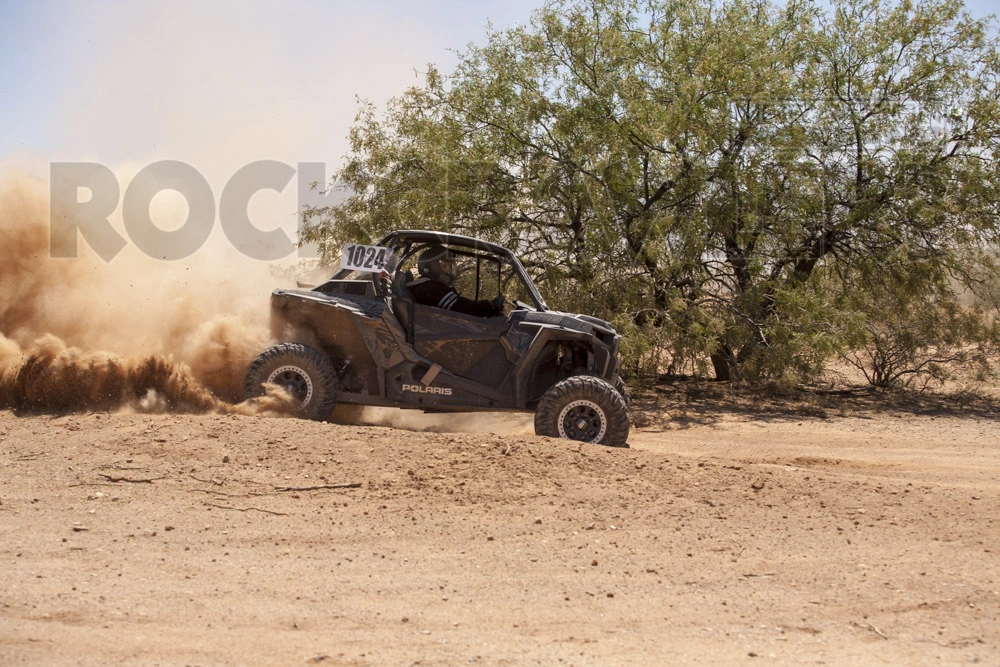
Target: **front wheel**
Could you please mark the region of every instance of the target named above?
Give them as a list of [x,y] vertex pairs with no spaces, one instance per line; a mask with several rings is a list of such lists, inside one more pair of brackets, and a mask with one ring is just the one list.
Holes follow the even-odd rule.
[[628,408],[621,394],[608,383],[598,377],[579,375],[562,380],[545,392],[539,401],[535,416],[535,432],[539,435],[564,438],[577,441],[616,447],[626,446],[629,429],[629,419]]
[[285,389],[297,405],[296,413],[303,417],[318,420],[327,418],[335,406],[338,383],[337,375],[329,359],[314,348],[298,343],[283,343],[269,348],[259,355],[248,368],[244,385],[245,398],[253,398],[264,394],[263,384],[275,384]]
[[631,409],[631,395],[626,385],[623,380],[619,378],[616,383],[615,387],[618,392],[622,397],[627,408]]

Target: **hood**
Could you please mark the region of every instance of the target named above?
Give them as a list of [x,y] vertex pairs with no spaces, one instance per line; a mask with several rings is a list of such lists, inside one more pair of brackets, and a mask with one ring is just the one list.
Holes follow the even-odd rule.
[[554,311],[516,311],[512,315],[518,322],[528,326],[543,326],[561,328],[595,336],[605,342],[610,342],[619,336],[609,323],[603,320],[586,315],[577,314]]

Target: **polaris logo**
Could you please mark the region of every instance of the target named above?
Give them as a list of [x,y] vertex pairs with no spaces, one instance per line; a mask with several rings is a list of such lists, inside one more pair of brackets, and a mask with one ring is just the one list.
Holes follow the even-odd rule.
[[402,384],[402,392],[409,392],[425,394],[430,394],[446,396],[452,396],[452,389],[443,387],[433,387],[420,385]]

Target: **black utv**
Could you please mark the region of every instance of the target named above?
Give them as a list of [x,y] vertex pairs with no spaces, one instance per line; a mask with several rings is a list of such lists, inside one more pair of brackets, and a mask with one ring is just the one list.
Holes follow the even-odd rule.
[[[263,395],[267,383],[283,387],[297,402],[302,417],[327,419],[337,402],[436,411],[534,411],[536,434],[612,446],[626,446],[629,429],[628,393],[619,377],[619,334],[605,321],[584,315],[550,311],[517,257],[501,246],[464,236],[426,231],[396,231],[375,245],[346,245],[340,269],[330,280],[311,289],[277,289],[271,296],[271,336],[279,343],[261,353],[248,369],[244,388],[248,398]],[[494,303],[496,316],[483,317],[420,303],[415,298],[418,260],[431,248],[444,248],[454,266],[454,289],[466,299]]]

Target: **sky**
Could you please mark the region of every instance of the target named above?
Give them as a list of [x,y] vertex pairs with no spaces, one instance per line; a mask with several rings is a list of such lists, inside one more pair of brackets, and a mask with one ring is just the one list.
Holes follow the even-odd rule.
[[[225,153],[234,164],[249,157],[337,162],[346,150],[346,135],[361,97],[379,104],[418,81],[414,72],[433,62],[446,70],[454,61],[453,51],[473,42],[483,43],[487,21],[500,28],[526,22],[543,0],[507,0],[497,3],[464,2],[460,0],[371,0],[366,3],[341,0],[217,0],[210,2],[187,0],[0,0],[0,158],[32,156],[47,160],[145,161],[166,155],[178,159],[206,158],[206,152]],[[967,0],[967,7],[974,16],[984,16],[991,11],[990,0]]]
[[445,66],[454,62],[453,50],[483,39],[488,21],[500,28],[527,21],[538,0],[513,0],[489,5],[447,0],[424,2],[378,0],[362,3],[333,0],[179,2],[107,0],[76,2],[68,0],[0,0],[0,158],[36,154],[47,160],[143,161],[167,154],[175,158],[202,157],[206,144],[237,159],[253,154],[273,159],[332,160],[341,157],[358,96],[379,104],[418,81],[414,72],[433,62]]

